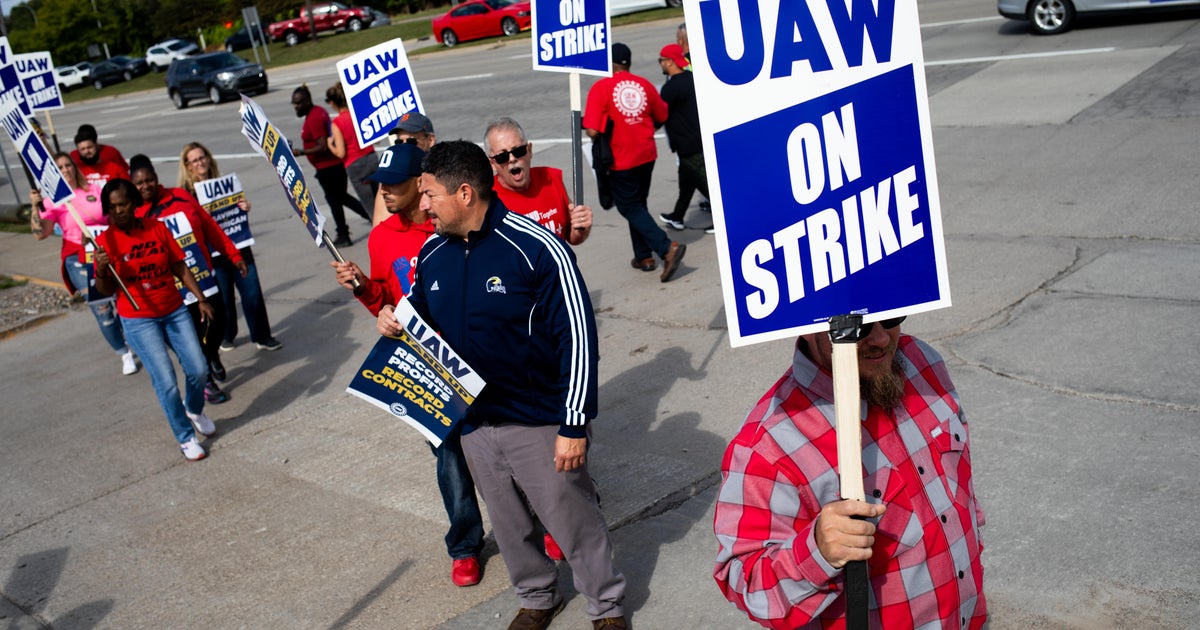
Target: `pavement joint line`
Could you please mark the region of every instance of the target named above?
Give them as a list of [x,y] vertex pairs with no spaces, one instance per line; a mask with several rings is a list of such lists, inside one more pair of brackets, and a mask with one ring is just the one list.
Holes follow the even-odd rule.
[[[25,616],[39,624],[39,628],[48,629],[53,628],[47,621],[39,617],[33,610],[32,606],[28,607],[23,606],[1,591],[0,596],[11,605],[18,610]],[[9,628],[17,628],[15,620],[11,620]],[[20,567],[13,566],[14,570]]]
[[615,520],[609,524],[609,530],[613,531],[651,519],[673,511],[686,502],[718,484],[721,479],[721,470],[714,470],[659,498],[646,507],[628,515]]
[[1100,392],[1086,392],[1058,385],[1049,384],[1037,381],[1031,378],[1020,376],[989,367],[985,364],[966,360],[962,356],[952,352],[953,355],[965,365],[977,368],[1002,378],[1033,386],[1052,393],[1066,395],[1086,400],[1113,403],[1130,404],[1164,410],[1196,414],[1200,413],[1200,405],[1188,405]]
[[625,316],[614,314],[609,310],[596,310],[595,315],[597,321],[601,319],[645,324],[661,328],[672,329],[684,329],[719,332],[724,332],[728,330],[726,326],[715,326],[682,322],[674,322],[665,320],[640,318]]
[[6,340],[27,331],[31,330],[60,317],[64,316],[67,311],[43,315],[24,321],[10,328],[0,331],[0,341]]

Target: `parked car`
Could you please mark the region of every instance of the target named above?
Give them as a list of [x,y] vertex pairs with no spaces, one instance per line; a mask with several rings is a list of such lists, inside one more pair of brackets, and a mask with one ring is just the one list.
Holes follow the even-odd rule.
[[85,83],[90,80],[90,72],[94,65],[90,62],[85,61],[75,64],[75,68],[79,70],[82,75],[82,78]]
[[245,60],[229,52],[217,52],[198,55],[174,61],[168,69],[166,77],[168,95],[178,109],[186,108],[191,100],[206,98],[215,104],[242,93],[254,95],[268,92],[268,78],[262,66]]
[[85,82],[85,78],[84,73],[75,66],[61,66],[54,69],[56,80],[61,90],[65,91],[75,87],[82,86]]
[[[337,2],[330,2],[312,5],[311,12],[313,23],[318,34],[329,31],[345,31],[356,32],[369,27],[374,18],[371,9],[362,7],[349,7]],[[301,9],[299,17],[269,24],[267,28],[267,33],[272,41],[284,41],[288,46],[292,46],[309,37],[309,9],[306,7]]]
[[609,0],[610,17],[652,9],[668,7],[682,7],[682,0]]
[[[225,39],[224,44],[224,48],[226,52],[233,52],[252,47],[251,36],[251,32],[244,23],[238,30]],[[255,35],[254,40],[261,45],[265,45],[268,41],[260,26]]]
[[451,47],[462,41],[503,35],[512,36],[530,27],[531,19],[530,1],[512,0],[470,0],[453,8],[442,16],[433,19],[432,27],[436,40],[446,46]]
[[147,50],[146,59],[151,69],[158,72],[169,67],[173,60],[184,58],[199,52],[199,48],[194,42],[178,39],[169,39],[152,46]]
[[108,85],[123,82],[148,73],[149,67],[143,58],[133,58],[123,55],[117,55],[91,66],[86,81],[91,83],[98,90]]
[[369,28],[373,28],[391,25],[390,15],[386,13],[373,8],[370,8],[373,18]]
[[998,0],[997,7],[999,13],[1006,18],[1017,20],[1028,20],[1035,33],[1043,35],[1059,34],[1068,30],[1073,26],[1079,14],[1121,13],[1132,11],[1168,11],[1200,5],[1200,0],[1096,0]]

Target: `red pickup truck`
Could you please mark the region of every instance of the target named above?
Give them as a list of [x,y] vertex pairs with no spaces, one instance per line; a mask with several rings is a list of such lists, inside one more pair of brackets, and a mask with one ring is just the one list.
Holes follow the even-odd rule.
[[[312,4],[312,19],[317,33],[328,31],[339,31],[346,30],[356,32],[368,27],[375,17],[369,8],[349,7],[337,2]],[[308,8],[301,8],[300,17],[270,24],[267,28],[267,35],[273,41],[283,41],[289,46],[293,46],[310,36],[310,28]]]

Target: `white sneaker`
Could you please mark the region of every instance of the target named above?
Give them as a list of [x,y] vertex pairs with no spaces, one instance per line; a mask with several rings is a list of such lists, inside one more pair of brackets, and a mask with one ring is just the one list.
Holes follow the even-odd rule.
[[195,437],[193,437],[180,445],[183,455],[190,461],[197,461],[205,458],[207,454],[205,450],[199,443]]
[[687,229],[685,225],[682,221],[678,221],[671,218],[665,214],[660,214],[660,220],[666,225],[676,230],[682,230]]
[[210,437],[216,434],[217,430],[212,420],[207,417],[205,413],[194,414],[185,410],[187,416],[191,422],[196,432],[206,437]]
[[131,375],[137,372],[139,368],[138,367],[133,354],[132,351],[128,351],[121,356],[123,366],[122,371],[124,375]]

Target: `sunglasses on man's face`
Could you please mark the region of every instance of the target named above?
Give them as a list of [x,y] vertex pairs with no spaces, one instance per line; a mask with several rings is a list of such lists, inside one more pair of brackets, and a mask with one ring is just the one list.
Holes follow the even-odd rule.
[[503,151],[497,153],[491,157],[492,160],[501,165],[505,164],[510,161],[510,156],[515,159],[521,159],[528,153],[528,143]]
[[[906,318],[906,316],[888,319],[877,322],[879,324],[886,330],[890,330],[895,328],[901,324]],[[870,323],[865,323],[860,326],[860,340],[865,339],[870,335],[876,322],[872,322]]]
[[403,139],[397,140],[396,144],[406,144],[417,145],[419,142],[418,138],[411,136]]

